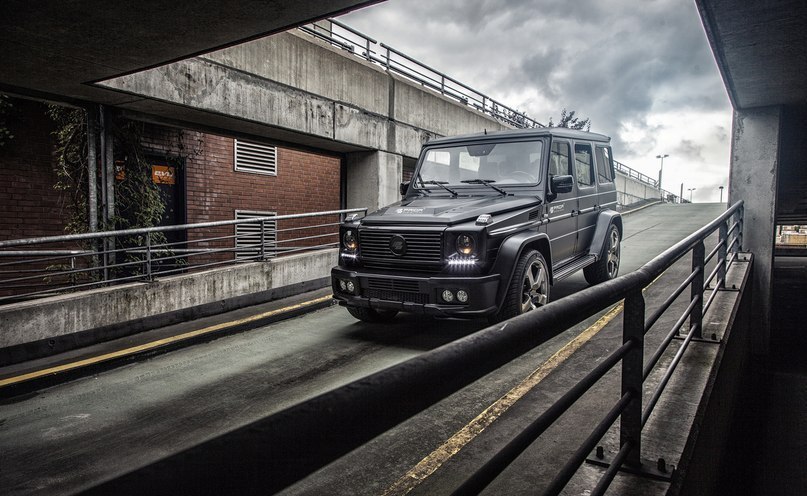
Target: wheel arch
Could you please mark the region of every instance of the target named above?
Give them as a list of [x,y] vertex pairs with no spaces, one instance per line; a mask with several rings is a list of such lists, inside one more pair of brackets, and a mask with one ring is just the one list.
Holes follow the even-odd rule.
[[602,248],[611,225],[615,225],[619,232],[620,241],[623,236],[623,224],[621,215],[617,212],[608,210],[601,212],[598,217],[594,235],[589,250],[589,254],[595,256],[598,261],[602,253]]
[[540,252],[546,262],[549,275],[549,285],[553,284],[551,249],[548,236],[544,233],[520,233],[512,236],[503,241],[499,249],[492,271],[500,275],[500,282],[497,297],[497,307],[501,308],[516,267],[519,260],[525,251],[533,249]]

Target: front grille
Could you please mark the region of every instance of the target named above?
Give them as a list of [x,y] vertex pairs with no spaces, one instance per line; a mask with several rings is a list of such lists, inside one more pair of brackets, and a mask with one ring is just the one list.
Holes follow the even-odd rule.
[[[360,229],[359,236],[361,255],[364,265],[373,268],[392,268],[430,272],[438,272],[442,266],[442,232],[438,231],[426,232],[400,232],[372,229]],[[395,255],[390,249],[390,239],[397,234],[405,239],[407,248],[405,254],[401,256]]]
[[368,278],[366,282],[367,288],[377,290],[388,290],[408,292],[419,292],[420,289],[418,281],[414,280],[392,279],[388,278]]
[[424,294],[400,291],[369,289],[363,289],[362,296],[369,298],[374,298],[382,300],[416,303],[421,304],[428,304],[428,295]]

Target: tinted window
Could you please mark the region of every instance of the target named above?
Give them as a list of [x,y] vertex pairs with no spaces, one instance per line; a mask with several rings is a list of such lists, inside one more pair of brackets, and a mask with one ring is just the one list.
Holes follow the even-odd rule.
[[579,144],[575,143],[575,166],[577,181],[579,185],[590,186],[594,184],[594,176],[592,150],[590,144]]
[[610,151],[607,147],[596,146],[596,154],[599,182],[613,182],[613,168],[611,160]]
[[570,159],[570,147],[568,143],[556,141],[552,143],[550,158],[549,173],[551,175],[572,175]]

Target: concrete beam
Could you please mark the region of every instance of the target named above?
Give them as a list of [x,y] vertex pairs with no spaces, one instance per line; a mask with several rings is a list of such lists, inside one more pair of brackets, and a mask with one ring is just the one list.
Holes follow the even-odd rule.
[[777,200],[777,183],[779,172],[780,142],[782,111],[780,107],[765,107],[734,112],[729,189],[729,204],[744,200],[743,249],[754,254],[754,269],[751,283],[754,326],[756,330],[752,339],[752,348],[755,354],[767,354],[769,346],[772,288],[773,251],[775,235],[775,215]]
[[505,125],[466,105],[428,90],[387,72],[381,68],[301,32],[286,32],[165,66],[100,82],[99,86],[138,97],[120,106],[128,109],[170,118],[176,116],[178,106],[186,118],[203,125],[221,126],[223,117],[236,119],[252,126],[249,132],[272,139],[339,152],[349,149],[379,150],[411,158],[417,157],[422,144],[433,137],[505,129]]

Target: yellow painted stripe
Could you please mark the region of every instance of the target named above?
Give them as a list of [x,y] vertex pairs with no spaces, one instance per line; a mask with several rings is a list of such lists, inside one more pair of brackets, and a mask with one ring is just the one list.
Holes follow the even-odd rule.
[[565,345],[516,386],[491,405],[439,447],[427,456],[384,492],[384,496],[400,496],[408,493],[422,482],[503,414],[507,410],[537,385],[553,370],[572,355],[578,349],[592,338],[622,311],[624,303],[620,302],[612,308],[591,326]]
[[[423,459],[384,492],[382,496],[404,496],[421,483],[502,415],[508,409],[544,379],[550,373],[599,332],[623,310],[624,300],[610,309],[592,325],[565,345],[542,364],[525,379],[491,405],[439,447]],[[643,293],[661,277],[662,273],[643,289]]]
[[330,300],[333,296],[329,295],[285,307],[236,320],[218,324],[140,345],[85,359],[0,380],[0,388],[14,384],[49,375],[72,370],[137,353],[150,350],[165,345],[221,330],[252,322],[279,314],[295,310]]

